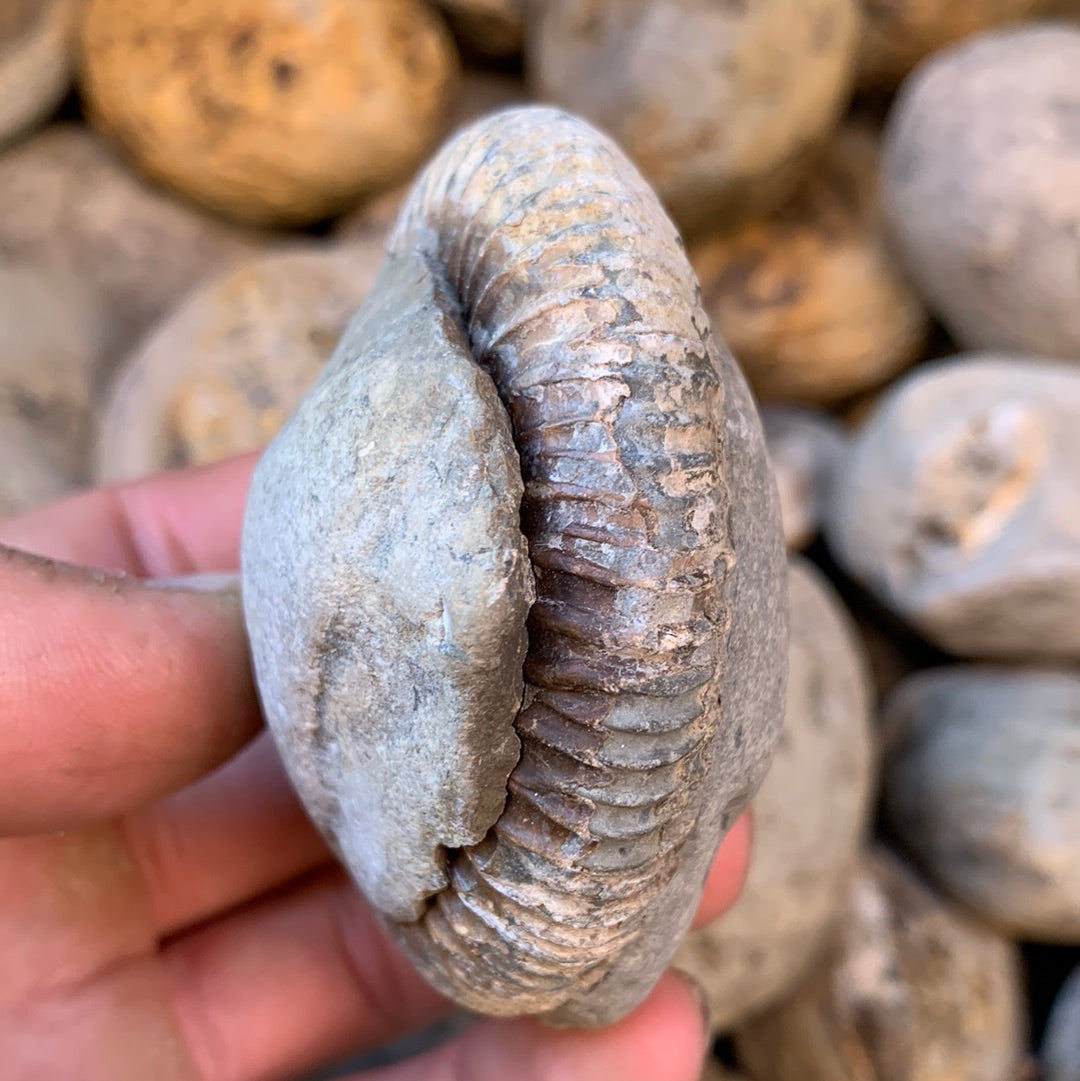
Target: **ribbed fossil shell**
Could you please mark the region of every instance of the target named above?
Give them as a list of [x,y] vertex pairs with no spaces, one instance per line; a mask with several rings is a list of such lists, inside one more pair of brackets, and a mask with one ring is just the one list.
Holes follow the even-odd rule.
[[483,119],[450,142],[423,173],[390,238],[388,264],[318,384],[262,459],[252,489],[242,551],[246,611],[263,703],[294,782],[312,814],[421,971],[434,985],[471,1009],[493,1014],[540,1014],[557,1023],[604,1024],[645,998],[689,924],[716,845],[758,785],[771,756],[782,713],[785,663],[784,554],[777,502],[758,421],[740,373],[712,335],[677,233],[648,187],[613,142],[563,112],[530,106]]

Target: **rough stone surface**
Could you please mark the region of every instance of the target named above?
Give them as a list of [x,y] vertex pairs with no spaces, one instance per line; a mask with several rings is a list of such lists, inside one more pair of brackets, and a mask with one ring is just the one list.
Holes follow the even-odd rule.
[[436,0],[437,6],[443,11],[455,33],[464,44],[487,56],[502,58],[521,53],[524,31],[524,7],[527,0]]
[[52,126],[34,138],[0,156],[0,251],[25,259],[54,262],[100,291],[108,315],[109,355],[119,357],[145,329],[166,313],[200,278],[234,259],[252,254],[263,240],[196,212],[141,183],[124,168],[99,139],[84,128],[63,124]]
[[892,695],[886,709],[885,815],[908,851],[942,888],[1012,937],[1080,944],[1080,705],[1080,675],[1064,672],[955,666],[909,677]]
[[1080,484],[1080,369],[1071,364],[973,353],[925,366],[890,388],[854,438],[833,489],[835,498],[825,523],[826,538],[840,565],[929,640],[947,651],[972,658],[1077,659],[1080,651]]
[[1072,974],[1059,993],[1048,1021],[1040,1055],[1043,1081],[1080,1081],[1080,966]]
[[736,906],[716,923],[688,935],[674,961],[705,989],[714,1031],[725,1032],[783,996],[818,959],[843,905],[869,821],[876,757],[871,727],[871,690],[867,663],[849,616],[827,580],[808,562],[797,556],[788,565],[790,628],[787,700],[783,731],[775,759],[752,805],[754,837],[749,874]]
[[237,0],[90,0],[83,28],[84,92],[93,122],[116,139],[145,173],[219,212],[247,222],[300,225],[343,212],[364,193],[388,187],[408,176],[437,141],[458,70],[454,44],[440,18],[419,0],[271,0],[255,5]]
[[858,78],[860,86],[867,89],[893,89],[923,59],[980,31],[1034,17],[1054,6],[1046,0],[965,0],[961,3],[950,0],[861,0],[863,15],[858,64]]
[[[399,353],[415,359],[424,321],[379,337],[373,305],[400,311],[402,299],[368,301],[337,359],[272,446],[256,474],[244,541],[246,606],[263,700],[301,793],[418,968],[439,988],[473,1010],[497,1014],[539,1014],[555,1024],[609,1024],[641,1002],[669,962],[692,917],[717,844],[761,782],[780,730],[785,669],[784,553],[777,501],[759,423],[745,382],[709,330],[678,235],[649,188],[612,141],[556,109],[523,108],[482,121],[450,142],[424,172],[391,237],[388,277],[419,265],[428,314],[452,340],[455,313],[476,364],[490,372],[512,424],[524,487],[520,510],[535,585],[524,668],[508,646],[523,641],[524,623],[473,642],[453,632],[473,670],[486,669],[499,693],[525,685],[518,717],[446,709],[420,758],[398,733],[412,704],[393,702],[439,670],[412,657],[404,630],[371,634],[354,609],[362,593],[348,584],[358,574],[380,588],[387,571],[351,538],[375,528],[357,516],[367,510],[387,537],[408,538],[397,557],[403,567],[424,566],[431,545],[490,552],[491,542],[452,523],[439,502],[475,502],[448,469],[479,473],[493,436],[463,414],[473,390],[432,386],[424,365],[410,369],[421,401],[439,397],[460,443],[452,455],[426,450],[423,484],[460,490],[416,497],[417,518],[431,505],[430,534],[393,523],[411,501],[368,502],[367,432],[386,430],[374,405],[348,409],[365,391],[361,375]],[[431,573],[428,597],[506,595],[529,607],[528,579],[507,583],[518,560],[496,559],[484,590]],[[354,685],[373,667],[386,674],[387,708],[358,708]],[[395,438],[428,440],[428,418],[393,410]],[[363,758],[374,764],[376,797],[355,796],[346,774]],[[378,798],[388,775],[415,778],[403,810]],[[519,508],[509,494],[502,511],[517,524]],[[302,580],[310,564],[322,568],[318,583]],[[375,361],[353,351],[368,337]],[[478,761],[467,747],[495,749]]]
[[105,321],[93,295],[73,276],[51,269],[0,259],[0,515],[13,513],[61,495],[85,481],[90,440],[92,386],[105,341]]
[[786,407],[774,405],[762,407],[761,414],[768,453],[778,490],[786,543],[789,550],[801,550],[816,538],[831,495],[831,487],[846,450],[847,437],[841,423],[824,411],[792,406]]
[[1025,1037],[1019,953],[1010,943],[948,908],[901,863],[881,851],[870,853],[852,887],[840,943],[831,961],[813,974],[792,998],[747,1025],[735,1036],[739,1058],[755,1081],[865,1081],[870,1078],[903,1081],[1013,1081],[1021,1062]]
[[111,389],[101,419],[94,474],[100,482],[118,482],[166,468],[203,464],[264,446],[273,437],[314,382],[373,283],[384,255],[381,243],[362,243],[324,248],[305,248],[259,257],[202,286],[158,326],[125,363]]
[[878,201],[878,152],[875,137],[863,126],[849,124],[838,132],[790,201],[770,217],[751,219],[735,229],[712,236],[691,248],[691,260],[702,283],[707,311],[740,362],[759,400],[830,405],[885,382],[917,358],[928,333],[928,313],[887,250]]
[[522,482],[508,422],[489,377],[474,364],[448,304],[421,258],[409,256],[389,266],[308,399],[257,467],[244,533],[244,589],[257,671],[266,711],[298,791],[374,904],[393,919],[414,920],[423,910],[423,898],[446,886],[446,850],[478,843],[500,814],[520,748],[511,723],[521,703],[526,616],[533,596],[527,549],[518,524]]
[[70,86],[76,26],[83,0],[4,0],[0,18],[0,144],[19,135],[47,116],[60,102]]
[[560,104],[611,132],[645,174],[682,228],[690,233],[776,206],[792,191],[812,152],[844,111],[853,74],[858,25],[856,0],[764,0],[751,4],[693,0],[659,3],[648,0],[551,0],[530,8],[526,44],[527,67],[536,98]]
[[933,57],[906,83],[892,111],[886,132],[882,180],[884,205],[897,249],[918,288],[961,346],[1080,360],[1080,138],[1076,135],[1080,110],[1080,24],[1042,23],[984,34]]

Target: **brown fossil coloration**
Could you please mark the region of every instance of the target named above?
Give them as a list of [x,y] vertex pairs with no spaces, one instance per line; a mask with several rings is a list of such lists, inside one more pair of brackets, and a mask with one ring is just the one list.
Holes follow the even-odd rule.
[[[298,791],[415,963],[434,985],[469,1008],[492,1014],[538,1014],[555,1023],[609,1024],[642,1000],[668,963],[691,918],[717,843],[762,780],[779,730],[785,671],[784,552],[778,509],[757,416],[738,368],[711,331],[677,232],[648,186],[612,141],[560,111],[534,106],[485,118],[450,142],[423,173],[391,236],[385,270],[319,382],[260,462],[245,523],[243,559],[246,612],[263,702]],[[505,413],[492,417],[483,385],[489,374]],[[487,560],[486,586],[461,586]],[[504,473],[508,456],[520,462],[519,488]],[[487,713],[469,712],[487,696]]]

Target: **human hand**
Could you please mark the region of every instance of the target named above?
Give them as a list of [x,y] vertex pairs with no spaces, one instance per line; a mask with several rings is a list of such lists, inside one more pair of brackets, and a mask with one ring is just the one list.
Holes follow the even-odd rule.
[[[0,1061],[6,1081],[248,1081],[295,1076],[357,1048],[378,1046],[430,1023],[453,1009],[411,970],[303,815],[261,724],[249,667],[237,589],[212,580],[180,585],[146,579],[235,572],[244,501],[255,456],[246,456],[217,466],[168,474],[110,490],[97,490],[0,524],[0,652]],[[524,1081],[697,1081],[706,1044],[703,1022],[691,987],[669,973],[643,1005],[622,1023],[600,1032],[552,1030],[530,1021],[481,1021],[438,1049],[409,1062],[363,1075],[371,1081],[497,1081],[510,1077]],[[698,918],[705,922],[733,905],[745,875],[750,834],[745,818],[731,831],[716,859]]]

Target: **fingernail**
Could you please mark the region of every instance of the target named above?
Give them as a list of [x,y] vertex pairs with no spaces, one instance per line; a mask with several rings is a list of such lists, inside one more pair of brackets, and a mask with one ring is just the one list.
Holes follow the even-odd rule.
[[173,590],[184,590],[202,592],[221,592],[240,588],[240,575],[235,572],[223,572],[221,573],[206,573],[149,579],[145,583],[149,587]]

